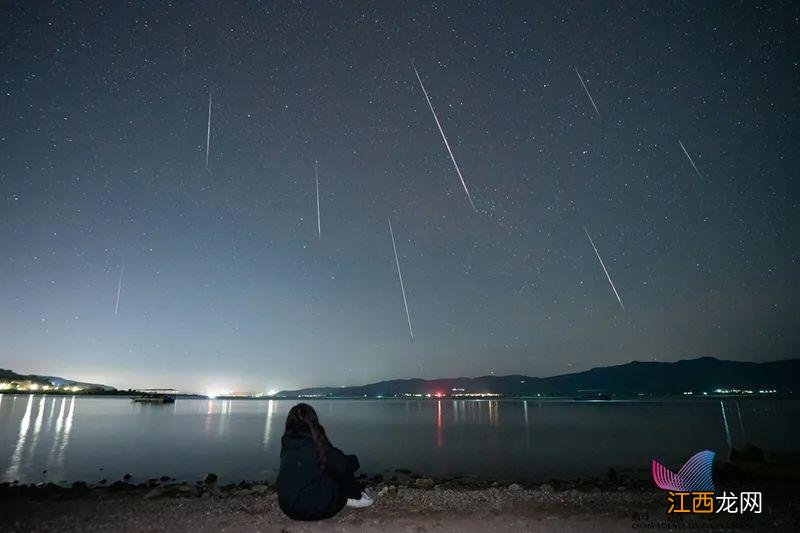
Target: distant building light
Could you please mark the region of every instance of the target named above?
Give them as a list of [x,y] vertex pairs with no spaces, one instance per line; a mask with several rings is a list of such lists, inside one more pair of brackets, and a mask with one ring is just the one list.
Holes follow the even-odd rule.
[[[750,389],[740,389],[736,388],[730,389],[723,389],[719,388],[712,391],[716,394],[754,394],[754,391]],[[760,392],[762,391],[757,391]]]

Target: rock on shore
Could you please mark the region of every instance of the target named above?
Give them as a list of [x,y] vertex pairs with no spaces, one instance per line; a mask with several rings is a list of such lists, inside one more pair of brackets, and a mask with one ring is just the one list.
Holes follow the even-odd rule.
[[[280,511],[274,490],[266,484],[243,482],[233,485],[218,486],[207,478],[192,485],[170,481],[133,485],[121,481],[106,487],[77,483],[70,487],[51,484],[32,486],[0,484],[0,516],[4,517],[4,531],[256,531],[429,531],[564,531],[609,531],[630,530],[634,516],[646,516],[655,526],[668,519],[665,494],[648,484],[625,480],[625,491],[618,490],[622,479],[604,480],[551,481],[547,483],[502,482],[467,478],[433,479],[405,474],[372,485],[378,493],[378,500],[371,508],[356,510],[346,509],[332,519],[317,523],[292,522]],[[765,511],[754,517],[754,529],[799,530],[796,485],[749,487],[764,492]]]

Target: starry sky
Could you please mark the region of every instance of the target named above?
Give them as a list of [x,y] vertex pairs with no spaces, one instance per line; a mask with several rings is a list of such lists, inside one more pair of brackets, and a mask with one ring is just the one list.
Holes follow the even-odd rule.
[[[800,188],[796,177],[800,166],[800,7],[790,2],[578,2],[186,2],[2,2],[0,63],[0,366],[24,373],[51,374],[123,387],[173,387],[195,391],[262,391],[314,385],[345,385],[399,377],[442,377],[518,373],[543,376],[638,360],[667,361],[699,356],[761,361],[797,356],[800,345]],[[412,68],[413,59],[476,205],[473,212]],[[392,222],[414,335],[409,332],[387,220]],[[618,302],[583,228],[596,245],[625,308]],[[318,162],[321,238],[317,226],[314,162]],[[209,93],[212,99],[209,165],[205,168]]]

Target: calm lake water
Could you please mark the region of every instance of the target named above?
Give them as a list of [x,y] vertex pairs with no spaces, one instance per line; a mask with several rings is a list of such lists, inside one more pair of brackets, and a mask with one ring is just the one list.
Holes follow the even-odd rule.
[[[653,457],[674,468],[701,448],[727,454],[726,419],[734,446],[748,440],[771,452],[800,452],[800,401],[725,399],[725,418],[719,400],[659,402],[607,402],[448,400],[410,401],[396,400],[312,401],[334,445],[360,457],[363,472],[377,473],[385,469],[405,468],[435,476],[464,475],[522,479],[568,478],[604,474],[609,468],[637,470],[644,476]],[[193,482],[209,472],[216,472],[223,482],[274,479],[279,462],[280,441],[286,414],[295,400],[179,400],[173,405],[141,405],[126,399],[1,394],[0,399],[0,480],[25,482],[117,479],[130,472],[136,481],[166,475]]]

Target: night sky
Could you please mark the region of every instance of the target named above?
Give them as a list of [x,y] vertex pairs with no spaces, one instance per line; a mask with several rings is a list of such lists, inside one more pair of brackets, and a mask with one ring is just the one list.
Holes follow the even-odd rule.
[[[800,117],[800,8],[797,3],[651,2],[564,5],[560,2],[348,2],[130,2],[2,2],[0,12],[0,367],[127,387],[173,387],[197,391],[264,391],[310,385],[345,385],[399,377],[442,377],[518,373],[543,376],[638,360],[667,361],[700,356],[761,361],[797,356],[800,345]],[[478,211],[473,212],[410,63],[414,60]],[[411,340],[387,220],[391,218],[414,334]],[[584,231],[586,226],[625,306],[623,311]],[[209,168],[205,166],[209,90],[212,94]],[[315,159],[319,170],[321,241],[316,216]]]

